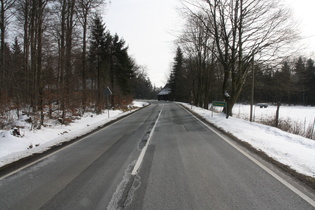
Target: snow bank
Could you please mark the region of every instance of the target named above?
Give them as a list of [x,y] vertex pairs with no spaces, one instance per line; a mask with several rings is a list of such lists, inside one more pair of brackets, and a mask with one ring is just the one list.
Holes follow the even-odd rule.
[[[286,165],[300,173],[308,176],[315,177],[315,141],[296,135],[288,133],[276,128],[231,117],[227,120],[224,114],[220,113],[213,113],[213,118],[211,111],[192,106],[192,110],[200,115],[210,122],[227,132],[230,133],[242,141],[247,142],[255,148],[262,151],[274,159]],[[184,104],[183,105],[190,109],[192,105]]]
[[[248,121],[231,117],[227,120],[222,113],[213,113],[213,117],[210,111],[200,108],[192,106],[193,111],[204,117],[205,119],[235,136],[239,139],[250,144],[255,148],[264,152],[271,157],[299,172],[308,176],[315,177],[315,141],[279,130],[279,129]],[[97,115],[91,113],[87,113],[79,120],[67,126],[63,125],[57,125],[50,127],[44,127],[40,130],[34,132],[27,129],[20,131],[24,138],[12,136],[9,131],[0,130],[0,167],[20,159],[31,155],[35,153],[41,153],[56,145],[66,142],[90,132],[99,126],[116,119],[121,116],[129,114],[131,112],[114,111],[110,111],[108,119],[108,113],[106,110],[103,114]],[[141,101],[135,101],[132,106],[137,107],[141,107],[149,104]],[[192,105],[184,104],[189,110]]]
[[[98,127],[125,115],[129,114],[131,112],[123,112],[119,110],[110,110],[108,119],[108,111],[105,111],[101,114],[97,115],[93,113],[85,113],[83,117],[79,120],[77,120],[69,125],[56,125],[48,127],[43,127],[39,130],[31,131],[27,128],[19,130],[23,137],[16,137],[10,134],[11,131],[0,130],[0,167],[11,163],[18,160],[29,156],[36,153],[41,153],[51,148],[52,147],[74,139],[90,132],[98,128]],[[143,102],[133,102],[132,107],[143,107],[149,103]]]
[[[297,125],[305,130],[306,129],[310,126],[313,125],[315,118],[315,107],[307,106],[288,106],[282,105],[284,106],[280,106],[279,113],[279,119],[285,121],[290,121],[294,124]],[[277,106],[272,105],[268,105],[268,108],[261,108],[257,106],[254,106],[253,115],[254,113],[254,121],[263,121],[269,119],[275,119],[276,112],[277,108]],[[235,104],[233,108],[233,116],[238,117],[236,118],[244,119],[248,120],[250,115],[250,105],[239,104]]]

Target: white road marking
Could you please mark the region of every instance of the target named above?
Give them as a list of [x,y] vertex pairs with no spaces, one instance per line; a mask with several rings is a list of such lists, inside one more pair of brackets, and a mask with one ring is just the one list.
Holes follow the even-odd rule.
[[126,170],[122,180],[117,187],[116,190],[112,196],[111,200],[108,205],[107,208],[107,210],[115,210],[119,209],[119,208],[118,204],[123,195],[125,189],[128,183],[131,178],[131,176],[130,172],[133,166],[134,166],[135,160],[130,164],[129,164]]
[[155,122],[155,123],[151,131],[146,144],[142,150],[138,158],[134,168],[131,174],[131,175],[135,175],[137,174],[140,167],[142,163],[147,149],[153,134],[156,126],[158,122],[162,112],[164,108],[164,104],[162,108],[163,109],[161,109],[157,119]]
[[[43,157],[22,167],[19,168],[1,177],[0,176],[0,181],[21,171],[31,166],[32,166],[41,161],[52,156],[57,153],[71,146],[84,140],[92,135],[93,135],[100,132],[104,129],[106,129],[129,117],[132,115],[127,115],[129,116],[123,117],[115,122],[112,123],[104,127],[97,131],[93,131],[87,134],[86,135],[86,136],[81,139],[69,144],[69,145],[63,147],[53,152],[48,155],[46,155]],[[72,141],[73,139],[67,142],[63,142],[63,143],[67,143]],[[109,121],[108,123],[110,123]]]
[[237,150],[264,170],[280,182],[307,202],[314,207],[315,207],[315,201],[311,198],[298,189],[282,178],[274,172],[265,166],[260,162],[242,150],[237,145],[233,143],[225,137],[215,130],[199,119],[191,113],[184,108],[183,109],[191,115],[205,126],[212,131]]

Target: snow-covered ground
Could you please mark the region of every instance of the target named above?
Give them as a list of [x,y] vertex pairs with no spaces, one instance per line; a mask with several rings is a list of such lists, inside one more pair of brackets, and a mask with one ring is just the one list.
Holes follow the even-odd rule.
[[[308,176],[315,177],[315,140],[313,140],[296,135],[285,132],[277,128],[272,127],[253,122],[251,122],[235,117],[229,117],[227,120],[223,113],[213,113],[213,117],[211,111],[185,104],[184,105],[205,118],[208,121],[214,124],[218,127],[240,139],[240,140],[248,143],[258,150],[262,151],[274,159],[290,167],[298,172]],[[301,118],[310,119],[309,122],[313,119],[315,115],[314,113],[315,109],[310,107],[293,107],[289,108],[281,107],[281,111],[282,117],[291,117],[297,120]],[[268,117],[274,117],[275,113],[275,107],[270,107],[261,109],[257,106],[255,112],[256,119],[263,116]],[[239,114],[247,117],[245,108],[249,110],[249,106],[239,105],[240,107],[235,107],[233,111],[236,117],[238,115],[236,111],[239,108],[240,110]],[[241,109],[245,109],[242,112]]]
[[[90,132],[96,129],[100,126],[130,113],[129,111],[125,112],[118,110],[110,110],[110,112],[106,111],[102,114],[97,115],[93,113],[85,113],[82,118],[74,122],[69,125],[55,124],[51,124],[47,127],[43,127],[39,130],[30,130],[29,127],[30,125],[23,120],[23,117],[17,124],[26,128],[19,130],[22,137],[17,137],[12,135],[12,130],[9,131],[5,130],[0,130],[0,167],[8,164],[20,159],[31,155],[35,153],[40,153],[45,151],[54,146],[71,140],[81,136]],[[134,101],[132,107],[142,107],[148,104],[148,102]]]
[[[213,113],[213,117],[211,111],[185,104],[186,106],[205,118],[205,119],[235,136],[241,140],[247,142],[257,149],[263,151],[271,157],[299,172],[308,176],[315,177],[315,141],[299,136],[282,131],[276,128],[237,118],[242,116],[247,119],[246,112],[249,113],[249,106],[241,105],[236,105],[233,111],[236,117],[225,118],[224,114],[220,113]],[[100,115],[90,114],[86,114],[78,121],[67,126],[61,125],[57,125],[50,127],[44,127],[36,132],[30,131],[26,129],[21,131],[23,138],[12,136],[9,131],[0,131],[0,167],[14,161],[32,154],[42,152],[53,146],[80,136],[91,131],[104,124],[121,116],[128,114],[130,112],[110,111],[110,118],[108,118],[108,113],[106,112]],[[289,117],[303,120],[311,123],[314,118],[314,114],[315,108],[303,108],[292,107],[288,110],[283,106],[280,110],[280,117]],[[257,119],[262,116],[274,117],[275,112],[275,108],[270,106],[266,109],[255,108],[255,118]],[[143,102],[134,102],[134,106],[141,107],[146,103]],[[28,149],[31,144],[33,148]]]
[[[309,107],[301,106],[288,106],[282,105],[284,106],[280,106],[279,113],[279,119],[282,120],[289,121],[293,123],[306,130],[309,126],[313,126],[314,125],[315,117],[315,107],[313,107],[307,106]],[[262,121],[268,119],[275,119],[276,111],[277,107],[273,105],[270,105],[266,108],[261,108],[258,106],[254,106],[254,112],[253,110],[254,117],[254,121]],[[233,109],[233,114],[235,117],[248,120],[250,115],[250,105],[236,104]]]

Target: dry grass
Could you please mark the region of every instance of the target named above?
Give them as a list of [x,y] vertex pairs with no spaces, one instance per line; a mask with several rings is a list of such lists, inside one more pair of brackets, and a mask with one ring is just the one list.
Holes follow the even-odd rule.
[[[80,119],[83,116],[84,112],[89,112],[97,114],[101,114],[104,110],[95,110],[95,104],[89,104],[83,111],[83,108],[70,107],[65,110],[65,115],[62,119],[62,112],[60,109],[60,103],[52,103],[43,107],[44,111],[44,120],[43,127],[49,127],[60,124],[68,125],[76,120]],[[20,116],[17,115],[17,109],[12,108],[8,108],[3,110],[0,109],[0,130],[9,130],[13,127],[17,127],[16,122],[19,121],[23,121],[29,124],[30,130],[35,130],[40,128],[40,112],[29,108],[30,107],[24,107],[19,110]],[[134,107],[129,107],[129,104],[134,100],[130,97],[128,98],[119,98],[115,99],[120,103],[114,108],[124,111],[129,111]]]
[[[294,134],[302,136],[307,138],[314,139],[315,139],[315,137],[313,129],[314,124],[306,125],[305,121],[304,123],[294,122],[291,118],[287,118],[285,119],[279,119],[278,126],[278,128],[284,131]],[[275,126],[275,118],[273,119],[264,119],[256,122],[270,126]]]

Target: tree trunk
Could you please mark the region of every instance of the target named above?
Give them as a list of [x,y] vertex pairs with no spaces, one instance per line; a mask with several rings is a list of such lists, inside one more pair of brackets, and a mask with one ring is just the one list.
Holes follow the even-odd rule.
[[61,85],[62,83],[61,92],[61,108],[60,106],[62,113],[62,122],[64,122],[65,117],[66,99],[65,74],[65,42],[66,18],[66,0],[63,0],[62,2],[61,21],[61,25],[60,44],[60,65]]
[[37,6],[36,1],[33,1],[31,12],[30,32],[30,36],[31,58],[31,64],[30,66],[31,70],[30,77],[31,77],[30,81],[31,89],[30,94],[31,92],[31,106],[33,109],[33,111],[36,111],[37,95],[37,82],[36,77],[37,67],[36,58],[37,54],[36,52],[37,38],[36,40],[37,34],[36,26],[37,24],[37,16],[36,18],[37,12]]
[[43,112],[44,106],[43,101],[43,93],[42,74],[42,47],[43,21],[43,0],[38,0],[38,26],[37,24],[38,29],[37,36],[38,34],[37,41],[38,39],[37,50],[37,78],[38,98],[38,105],[40,112],[40,119],[39,130],[42,125],[43,125],[44,121],[44,116]]
[[86,108],[87,93],[86,92],[86,44],[87,26],[87,13],[84,14],[83,27],[83,42],[82,59],[82,92],[83,90],[82,97],[82,105],[84,112]]
[[5,9],[4,0],[1,0],[1,14],[0,27],[1,33],[0,40],[1,44],[0,49],[1,53],[0,58],[0,98],[2,95],[2,93],[5,86],[5,49]]
[[25,79],[25,83],[26,99],[27,103],[31,104],[31,88],[30,81],[29,62],[29,48],[30,44],[29,37],[29,6],[30,8],[29,0],[25,0],[24,11],[24,43],[23,47],[24,55],[24,63]]
[[275,127],[278,127],[279,121],[279,112],[281,104],[280,102],[277,102],[276,118],[275,121]]

